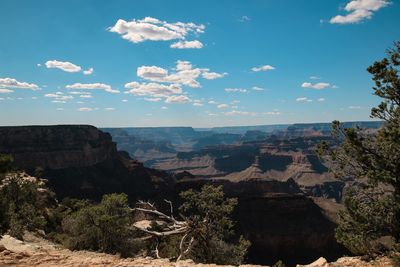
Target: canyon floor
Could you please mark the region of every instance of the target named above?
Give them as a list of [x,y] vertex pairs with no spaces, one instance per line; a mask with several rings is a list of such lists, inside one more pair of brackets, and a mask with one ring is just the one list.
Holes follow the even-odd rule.
[[[87,251],[71,251],[37,236],[29,233],[24,237],[24,241],[18,240],[8,235],[4,235],[0,240],[0,266],[21,266],[25,267],[38,266],[46,267],[61,266],[76,266],[83,267],[96,266],[137,267],[142,266],[165,267],[217,267],[222,265],[208,264],[195,264],[190,260],[186,260],[177,262],[172,262],[167,259],[139,258],[122,258],[116,255],[105,254]],[[323,257],[308,265],[296,265],[299,267],[303,266],[314,267],[383,267],[398,266],[387,257],[383,257],[373,261],[367,262],[355,257],[343,257],[334,262],[328,263]],[[258,265],[240,265],[243,267],[263,267]]]

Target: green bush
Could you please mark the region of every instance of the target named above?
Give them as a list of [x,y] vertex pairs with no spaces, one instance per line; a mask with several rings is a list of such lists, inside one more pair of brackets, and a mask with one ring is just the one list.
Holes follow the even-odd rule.
[[26,230],[34,231],[35,230],[45,230],[47,222],[48,212],[53,203],[52,194],[35,179],[28,178],[20,173],[8,173],[1,182],[0,191],[0,233],[8,232],[11,235],[22,240],[23,232]]
[[222,188],[222,186],[218,186],[204,185],[200,191],[188,190],[180,194],[184,202],[180,208],[180,210],[189,223],[190,230],[189,233],[193,238],[193,246],[186,257],[192,259],[197,262],[209,263],[238,265],[242,263],[247,252],[250,242],[241,237],[238,241],[235,237],[233,229],[234,224],[230,217],[237,203],[237,199],[233,198],[225,198]]
[[111,194],[104,195],[100,204],[84,207],[68,216],[63,220],[62,225],[64,232],[67,236],[66,245],[71,249],[84,249],[104,252],[109,253],[121,253],[123,256],[132,254],[133,239],[133,232],[129,229],[132,222],[131,210],[128,205],[127,195],[123,194]]

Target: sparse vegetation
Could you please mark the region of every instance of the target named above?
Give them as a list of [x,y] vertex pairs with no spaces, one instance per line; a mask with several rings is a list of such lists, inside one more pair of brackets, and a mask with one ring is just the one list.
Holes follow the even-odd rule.
[[1,178],[0,183],[0,233],[8,233],[13,236],[21,239],[25,230],[35,231],[38,230],[45,230],[49,213],[48,209],[54,205],[54,194],[47,189],[42,181],[33,177],[28,176],[23,173],[11,170],[12,161],[12,157],[4,155],[0,155],[0,174]]
[[[373,76],[374,83],[374,94],[382,99],[382,102],[371,110],[371,118],[383,120],[385,124],[375,133],[371,133],[358,128],[343,128],[338,121],[333,123],[334,134],[340,142],[339,146],[331,149],[327,143],[322,143],[319,148],[321,154],[327,155],[332,164],[332,169],[336,176],[343,178],[353,177],[358,179],[361,183],[356,183],[353,188],[347,190],[345,201],[345,208],[340,214],[339,226],[336,232],[337,239],[354,253],[372,255],[386,250],[388,246],[381,246],[379,239],[390,236],[396,244],[400,242],[400,107],[400,79],[399,75],[400,57],[400,42],[396,42],[392,49],[387,51],[387,57],[373,64],[367,69]],[[394,245],[388,248],[393,249]]]

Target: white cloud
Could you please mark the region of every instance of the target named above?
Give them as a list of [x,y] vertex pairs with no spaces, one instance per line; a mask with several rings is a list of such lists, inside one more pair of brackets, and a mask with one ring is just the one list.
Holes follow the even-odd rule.
[[190,102],[190,98],[184,95],[172,95],[174,96],[170,96],[165,100],[165,104],[166,103],[174,104],[173,103],[179,104],[183,104],[189,102]]
[[349,13],[345,15],[338,15],[330,19],[330,24],[346,24],[357,23],[362,21],[366,19],[370,19],[373,15],[373,13],[386,6],[390,4],[390,2],[386,0],[352,0],[345,6],[344,10]]
[[196,88],[200,87],[200,83],[196,80],[201,76],[206,79],[213,79],[220,78],[226,75],[225,73],[220,74],[213,72],[206,68],[193,68],[192,64],[188,61],[184,61],[178,60],[176,63],[176,72],[170,74],[166,69],[156,66],[144,66],[138,67],[137,72],[137,76],[143,79],[154,82],[167,83],[172,83],[177,84],[186,85],[190,87]]
[[15,92],[13,90],[4,88],[0,88],[0,93],[10,93]]
[[91,111],[94,109],[87,107],[82,107],[77,110],[79,111]]
[[89,68],[89,69],[83,71],[83,74],[86,75],[91,75],[94,71],[94,69],[93,68]]
[[264,66],[254,67],[250,69],[254,72],[267,71],[273,70],[276,68],[270,65],[262,65]]
[[252,90],[259,91],[264,91],[265,89],[260,87],[254,86],[253,85]]
[[216,107],[219,109],[224,109],[229,108],[229,105],[225,104],[220,104]]
[[115,109],[116,108],[109,107],[104,109],[106,111],[114,111]]
[[233,92],[246,93],[247,91],[246,89],[240,88],[225,88],[225,91],[228,92]]
[[92,94],[90,92],[80,91],[73,91],[69,92],[69,94],[76,95],[77,95]]
[[241,102],[238,100],[234,100],[230,103],[233,104],[237,104]]
[[144,98],[145,101],[152,102],[158,102],[162,100],[162,99],[158,97],[159,98]]
[[55,93],[49,93],[44,95],[44,97],[50,98],[54,99],[51,101],[54,103],[67,103],[65,102],[74,99],[74,97],[70,95],[65,95],[61,92],[57,92]]
[[66,62],[54,60],[50,60],[50,61],[45,62],[46,67],[49,68],[56,68],[62,70],[66,72],[79,72],[83,69],[81,67],[70,62]]
[[120,91],[114,89],[109,85],[101,83],[88,83],[90,84],[74,83],[76,84],[68,85],[66,87],[67,89],[71,89],[88,90],[103,90],[110,93],[119,93]]
[[193,107],[194,106],[200,107],[203,106],[203,103],[197,102],[193,103]]
[[265,112],[262,114],[266,115],[270,115],[277,116],[282,114],[278,111],[268,111],[270,112]]
[[187,23],[179,22],[174,23],[170,23],[154,18],[149,17],[145,17],[144,19],[137,20],[135,19],[129,22],[122,19],[119,19],[116,24],[108,29],[110,32],[114,32],[119,34],[124,39],[134,43],[138,43],[143,42],[148,40],[155,41],[184,40],[190,35],[196,35],[204,32],[205,26],[201,24],[198,25],[191,22]]
[[39,63],[35,65],[38,67],[41,67],[41,64]]
[[244,22],[249,21],[252,19],[248,16],[245,15],[243,16],[238,20],[240,22]]
[[88,94],[84,94],[79,96],[81,98],[92,98],[92,95]]
[[232,110],[234,111],[224,112],[223,114],[228,116],[237,115],[247,115],[256,116],[257,114],[256,112],[252,112],[244,111]]
[[309,79],[316,80],[322,79],[320,77],[316,76],[310,76]]
[[213,80],[219,78],[221,78],[229,74],[225,72],[224,73],[208,72],[203,72],[202,75],[202,77],[209,80]]
[[0,78],[0,86],[2,87],[27,89],[36,90],[40,90],[39,86],[35,84],[31,83],[24,82],[20,82],[15,79],[11,78]]
[[193,40],[195,41],[179,41],[170,45],[170,48],[183,49],[199,49],[203,48],[203,44],[199,41],[197,40]]
[[352,109],[361,109],[361,106],[350,106],[347,108]]
[[124,99],[120,101],[124,102],[128,102],[128,100],[126,99]]
[[312,102],[312,100],[307,98],[308,97],[300,97],[295,100],[298,102]]
[[330,86],[330,85],[331,84],[327,83],[322,82],[313,84],[308,82],[304,82],[300,87],[313,89],[320,90],[324,89]]
[[157,98],[158,97],[166,98],[171,95],[174,94],[180,94],[182,93],[182,89],[179,85],[175,84],[166,85],[157,83],[145,83],[132,82],[125,84],[125,88],[131,89],[128,92],[134,95],[141,96],[149,96]]
[[162,107],[161,108],[161,109],[166,110],[169,108],[165,106],[164,106]]
[[320,102],[324,102],[325,100],[325,98],[320,98],[316,101]]
[[209,103],[207,104],[214,104],[214,105],[219,103],[213,100],[211,100],[207,102]]

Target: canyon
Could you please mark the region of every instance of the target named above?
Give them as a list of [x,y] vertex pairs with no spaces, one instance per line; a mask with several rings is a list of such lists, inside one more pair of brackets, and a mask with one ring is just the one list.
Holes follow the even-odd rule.
[[[226,196],[238,198],[239,203],[233,214],[238,234],[242,234],[251,241],[247,262],[260,264],[272,264],[281,259],[290,264],[311,262],[322,256],[332,261],[344,254],[346,250],[336,242],[334,235],[336,214],[339,209],[342,191],[346,184],[333,178],[315,155],[313,148],[319,141],[329,138],[326,133],[330,128],[318,126],[274,128],[268,133],[255,128],[243,133],[235,128],[233,133],[223,131],[184,129],[151,129],[134,130],[137,134],[121,129],[100,129],[87,125],[44,126],[0,127],[0,154],[10,154],[15,158],[14,166],[31,174],[47,179],[49,187],[54,190],[58,198],[71,197],[99,200],[104,193],[125,192],[132,204],[139,199],[158,201],[169,199],[179,206],[179,192],[191,188],[198,189],[204,184],[223,185]],[[139,151],[148,159],[142,164],[143,157],[135,157]],[[196,146],[200,139],[205,145]]]

